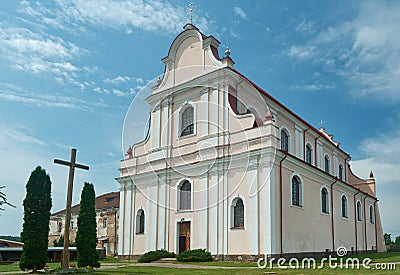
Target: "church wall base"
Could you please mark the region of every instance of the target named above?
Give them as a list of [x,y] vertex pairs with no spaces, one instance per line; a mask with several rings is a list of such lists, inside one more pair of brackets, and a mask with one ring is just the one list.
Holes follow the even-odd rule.
[[[224,255],[212,255],[214,261],[222,261],[245,262],[257,262],[261,258],[265,260],[266,257],[268,261],[274,258],[275,264],[278,259],[283,258],[289,260],[295,258],[300,260],[304,258],[309,258],[320,259],[326,257],[326,258],[330,256],[334,258],[338,257],[335,250],[332,252],[327,250],[323,252],[309,252],[295,253],[275,254],[271,254],[263,255],[265,254],[253,255],[246,254]],[[134,255],[119,255],[118,258],[120,260],[138,260],[143,254],[136,254]],[[366,251],[364,250],[362,251],[348,251],[346,256],[350,256],[360,254],[376,253],[376,250],[370,250]]]

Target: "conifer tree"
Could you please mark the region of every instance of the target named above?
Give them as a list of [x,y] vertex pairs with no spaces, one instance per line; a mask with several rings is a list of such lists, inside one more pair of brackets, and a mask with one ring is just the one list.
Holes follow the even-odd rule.
[[85,182],[81,195],[80,208],[78,219],[78,229],[76,239],[77,255],[78,267],[84,267],[88,266],[91,267],[100,267],[99,258],[96,248],[97,243],[96,224],[95,201],[95,193],[93,185],[89,183]]
[[51,191],[51,181],[49,175],[39,165],[31,174],[26,186],[26,196],[23,202],[24,210],[24,217],[23,230],[21,234],[21,240],[24,244],[19,267],[23,270],[32,270],[35,272],[40,269],[44,268],[47,261],[48,239],[50,212],[52,206]]

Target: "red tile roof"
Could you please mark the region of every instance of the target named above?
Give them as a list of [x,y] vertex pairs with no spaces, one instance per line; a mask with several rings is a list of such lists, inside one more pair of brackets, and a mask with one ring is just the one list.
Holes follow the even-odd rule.
[[[98,210],[102,209],[119,208],[119,192],[111,192],[99,196],[95,198],[95,209]],[[71,213],[75,214],[79,212],[80,208],[80,204],[79,204],[72,206]],[[65,209],[54,213],[51,215],[65,215],[66,210]]]

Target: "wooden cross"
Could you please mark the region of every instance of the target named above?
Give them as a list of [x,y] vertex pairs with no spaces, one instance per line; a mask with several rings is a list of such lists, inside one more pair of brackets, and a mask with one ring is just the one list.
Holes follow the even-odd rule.
[[89,170],[89,166],[87,166],[75,163],[76,157],[76,149],[72,147],[71,154],[71,158],[70,162],[65,161],[57,159],[54,159],[54,163],[68,166],[70,167],[69,171],[68,184],[67,192],[66,213],[65,223],[64,238],[64,243],[62,261],[62,267],[68,270],[69,266],[69,235],[71,215],[72,192],[73,188],[73,181],[75,168],[81,168],[79,169]]

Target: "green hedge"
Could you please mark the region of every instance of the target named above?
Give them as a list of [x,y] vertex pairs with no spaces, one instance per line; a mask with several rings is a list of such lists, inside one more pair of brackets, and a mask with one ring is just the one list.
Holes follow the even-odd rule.
[[147,252],[139,258],[138,262],[147,263],[158,260],[162,258],[175,258],[175,253],[167,251],[168,250],[162,249],[161,250],[151,251]]
[[213,260],[210,252],[209,252],[204,249],[197,249],[195,250],[191,250],[182,252],[182,253],[177,256],[177,260],[181,262],[204,262],[211,261]]

